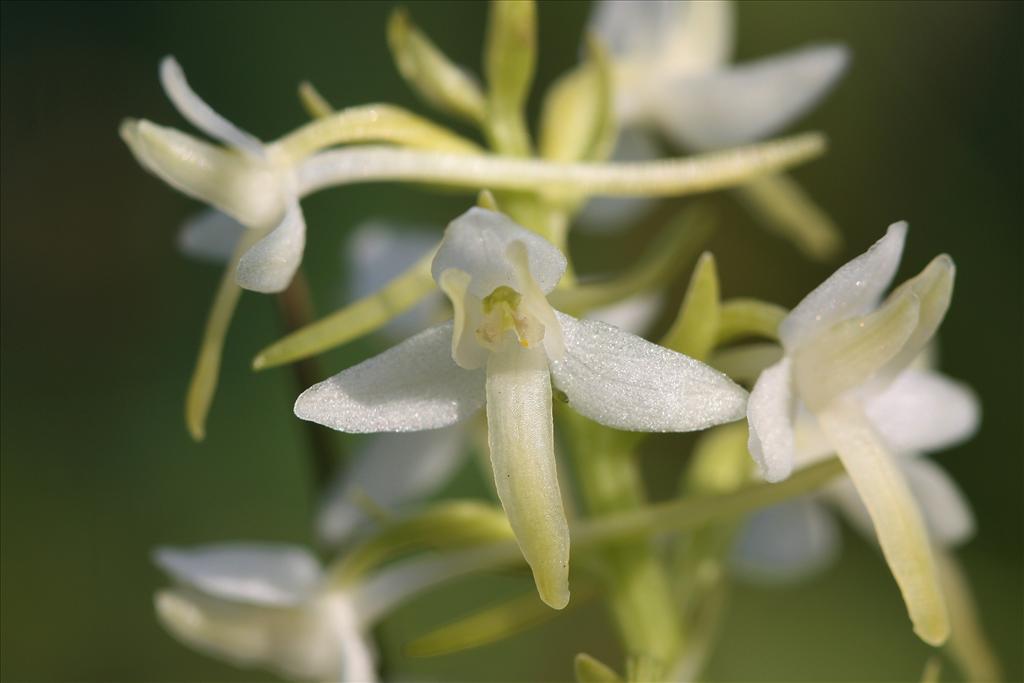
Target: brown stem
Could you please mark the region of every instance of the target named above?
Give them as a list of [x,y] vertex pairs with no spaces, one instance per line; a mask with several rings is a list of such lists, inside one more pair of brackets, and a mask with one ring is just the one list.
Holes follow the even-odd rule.
[[[323,493],[341,462],[342,454],[330,430],[313,422],[302,421],[309,447],[312,483],[317,496]],[[308,281],[300,268],[296,273],[289,287],[277,295],[276,299],[285,333],[290,333],[311,323],[315,318]],[[291,364],[296,384],[300,392],[321,380],[322,376],[315,359],[309,358]]]

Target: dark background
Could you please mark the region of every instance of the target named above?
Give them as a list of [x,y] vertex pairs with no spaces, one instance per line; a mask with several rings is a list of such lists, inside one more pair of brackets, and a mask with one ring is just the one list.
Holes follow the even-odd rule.
[[[116,134],[122,116],[140,116],[189,130],[160,92],[155,70],[162,55],[175,53],[198,91],[229,119],[267,140],[306,120],[294,94],[298,81],[309,77],[336,106],[390,100],[433,116],[401,84],[383,41],[390,3],[2,4],[2,592],[0,677],[10,681],[110,681],[263,680],[267,673],[232,669],[178,645],[155,622],[150,597],[165,581],[147,559],[152,546],[240,539],[309,542],[311,506],[301,429],[289,408],[296,392],[286,369],[253,374],[246,369],[252,354],[281,333],[271,300],[245,295],[228,342],[222,383],[204,444],[191,443],[183,427],[181,403],[218,269],[184,260],[174,249],[176,226],[196,205],[140,170]],[[974,504],[980,532],[960,553],[977,591],[983,618],[1011,681],[1022,678],[1021,369],[1022,6],[1014,3],[757,3],[739,7],[738,59],[763,56],[809,42],[840,40],[855,55],[850,73],[823,106],[796,127],[826,131],[831,152],[795,174],[845,230],[849,258],[879,237],[890,222],[906,218],[912,225],[901,280],[943,250],[959,266],[955,298],[941,335],[943,369],[975,387],[984,403],[984,429],[971,443],[938,455]],[[872,547],[848,533],[841,564],[801,586],[774,590],[736,587],[727,627],[707,677],[714,680],[917,680],[928,652],[911,633],[893,582]],[[425,597],[403,610],[381,630],[390,672],[413,672],[422,679],[568,680],[572,654],[582,649],[617,662],[616,647],[602,609],[591,604],[500,645],[435,660],[405,660],[400,650],[410,637],[479,603],[529,588],[516,577],[485,577]],[[369,216],[443,225],[466,207],[468,199],[399,186],[372,185],[339,189],[304,201],[310,228],[307,267],[321,312],[345,301],[340,252],[347,230]],[[714,243],[727,295],[756,295],[791,306],[834,267],[811,263],[728,207]],[[485,6],[466,3],[412,3],[413,18],[456,60],[478,70]],[[541,87],[574,62],[587,4],[564,2],[540,7]],[[641,246],[620,238],[592,243],[574,240],[584,268],[617,268]],[[380,346],[366,340],[326,356],[323,366],[332,373]],[[679,470],[679,455],[663,448],[648,458],[652,475]],[[463,493],[483,490],[471,467],[452,487]]]

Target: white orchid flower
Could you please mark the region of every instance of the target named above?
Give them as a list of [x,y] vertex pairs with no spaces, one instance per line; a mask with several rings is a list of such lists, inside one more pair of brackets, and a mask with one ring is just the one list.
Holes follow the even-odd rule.
[[291,546],[227,544],[186,550],[165,548],[155,552],[155,563],[175,580],[176,586],[159,591],[155,598],[156,613],[165,627],[184,643],[239,666],[265,668],[287,677],[304,680],[376,681],[375,650],[366,634],[371,624],[362,616],[358,595],[330,586],[318,561],[303,549]]
[[308,389],[296,400],[296,415],[345,432],[399,432],[435,429],[452,425],[472,415],[486,403],[490,451],[497,491],[545,603],[560,609],[568,603],[569,536],[554,464],[551,380],[578,412],[607,426],[634,431],[692,431],[740,418],[747,394],[724,375],[703,364],[602,323],[579,320],[553,310],[546,298],[566,269],[565,257],[551,243],[497,213],[475,207],[449,225],[432,265],[433,276],[454,306],[455,320],[429,329],[393,348]]
[[[203,132],[224,145],[219,147],[172,129],[159,126],[147,121],[127,121],[122,125],[121,133],[137,160],[148,170],[183,193],[209,204],[243,225],[264,235],[240,257],[235,277],[242,288],[262,292],[279,292],[287,287],[300,263],[305,243],[305,222],[299,203],[299,189],[293,163],[279,148],[267,145],[223,118],[191,89],[179,64],[171,57],[165,57],[160,66],[160,78],[166,94],[182,116]],[[195,239],[205,231],[200,228],[187,239]]]
[[[766,480],[777,481],[790,475],[798,449],[795,419],[798,409],[806,409],[818,424],[830,451],[837,452],[855,489],[868,510],[881,548],[902,593],[916,632],[926,643],[941,644],[949,634],[949,621],[925,524],[894,451],[902,450],[899,443],[889,444],[869,412],[869,400],[893,382],[931,339],[949,306],[955,271],[952,260],[944,254],[934,259],[919,275],[895,289],[883,303],[878,302],[897,270],[905,239],[906,223],[897,223],[867,252],[842,267],[800,302],[779,326],[779,336],[785,352],[783,359],[760,374],[747,406],[750,430],[749,449]],[[908,431],[917,425],[908,422],[901,427]]]
[[[968,502],[956,484],[942,468],[920,454],[944,449],[969,438],[977,429],[981,410],[971,389],[934,371],[912,367],[902,372],[890,385],[863,400],[866,414],[876,432],[898,458],[898,465],[920,509],[932,538],[943,547],[960,545],[973,535],[974,521]],[[757,581],[787,581],[801,578],[827,566],[838,552],[840,537],[828,507],[836,507],[856,529],[872,540],[875,533],[867,510],[847,478],[828,486],[820,495],[778,505],[753,515],[741,528],[729,564],[742,577]],[[795,424],[795,463],[801,468],[829,456],[834,451],[812,415],[801,410]]]
[[[730,65],[734,39],[734,8],[732,3],[718,0],[676,1],[601,0],[595,4],[588,26],[611,50],[614,65],[616,114],[623,129],[613,154],[616,160],[654,158],[659,146],[650,133],[659,131],[679,147],[697,151],[719,149],[764,138],[779,131],[808,111],[833,87],[845,70],[849,57],[846,47],[834,44],[816,45],[735,66]],[[741,198],[771,228],[785,236],[814,258],[831,257],[842,240],[833,222],[794,181],[782,174],[767,174],[737,188]],[[647,210],[652,200],[597,198],[586,204],[579,221],[584,228],[597,230],[624,229]]]
[[679,2],[602,0],[596,4],[588,26],[608,47],[614,59],[617,116],[624,127],[638,124],[657,127],[685,148],[706,150],[741,144],[773,135],[811,108],[832,87],[844,70],[848,60],[847,50],[839,45],[812,46],[734,67],[727,65],[733,50],[734,27],[733,6],[730,2],[704,1]]

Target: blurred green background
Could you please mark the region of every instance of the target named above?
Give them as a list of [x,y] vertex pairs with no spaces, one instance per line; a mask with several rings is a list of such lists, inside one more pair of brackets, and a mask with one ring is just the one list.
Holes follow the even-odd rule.
[[[267,140],[305,121],[294,93],[300,79],[310,78],[336,106],[388,100],[429,113],[402,85],[383,41],[390,3],[239,3],[37,4],[5,2],[2,7],[2,586],[0,676],[6,681],[125,681],[266,680],[262,671],[239,671],[185,649],[158,627],[150,597],[165,581],[148,560],[151,547],[239,539],[309,542],[312,507],[302,431],[289,410],[296,390],[286,369],[251,374],[248,359],[281,332],[271,299],[245,295],[230,336],[221,387],[204,444],[191,443],[183,426],[181,406],[200,331],[219,271],[181,258],[173,247],[177,225],[197,206],[139,169],[116,134],[122,116],[139,116],[187,129],[160,91],[155,70],[162,55],[175,53],[198,91],[229,119]],[[830,153],[795,174],[845,230],[849,256],[868,246],[893,220],[909,219],[911,231],[901,277],[916,272],[936,253],[949,252],[958,264],[957,291],[941,337],[943,368],[976,388],[984,404],[984,429],[971,443],[939,455],[975,505],[979,532],[961,553],[1009,681],[1022,679],[1022,401],[1022,5],[1015,3],[756,3],[740,5],[738,59],[754,58],[810,42],[841,40],[853,49],[853,67],[836,91],[797,128],[823,130],[831,137]],[[842,562],[818,578],[783,590],[737,586],[723,637],[708,671],[709,680],[917,680],[928,652],[913,636],[894,585],[873,548],[847,532]],[[434,660],[406,660],[400,651],[409,638],[480,603],[529,589],[520,577],[484,577],[416,600],[380,630],[389,671],[437,680],[569,680],[572,654],[584,649],[608,661],[619,661],[610,626],[599,605],[589,604],[505,643]],[[341,253],[347,231],[366,217],[398,218],[442,226],[467,206],[467,199],[402,186],[366,185],[316,195],[305,202],[310,229],[307,268],[321,312],[345,301]],[[713,243],[727,296],[756,294],[791,306],[832,269],[803,260],[792,248],[762,231],[723,195],[724,222]],[[456,61],[478,68],[486,6],[480,3],[413,3],[413,17]],[[574,62],[587,3],[558,2],[540,7],[541,87]],[[587,248],[577,239],[585,267],[616,267],[639,247],[622,238]],[[370,339],[325,356],[322,367],[332,373],[380,347]],[[680,456],[664,449],[647,458],[653,478],[679,471]],[[472,467],[453,485],[463,493],[483,490]]]

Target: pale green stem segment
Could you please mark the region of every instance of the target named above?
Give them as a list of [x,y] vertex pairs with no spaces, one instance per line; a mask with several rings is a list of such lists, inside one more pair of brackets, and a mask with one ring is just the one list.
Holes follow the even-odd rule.
[[[435,629],[411,642],[406,648],[406,654],[415,657],[432,657],[454,653],[490,644],[511,636],[550,620],[559,614],[538,599],[536,592],[532,592],[506,600]],[[572,606],[576,606],[593,594],[593,590],[581,589],[581,583],[577,581],[574,586]]]
[[713,214],[703,205],[697,204],[686,209],[655,239],[643,255],[621,275],[608,281],[556,289],[549,297],[553,307],[571,315],[579,316],[594,308],[608,305],[640,293],[657,289],[668,284],[683,264],[693,258],[712,235],[715,227]]
[[440,110],[478,125],[486,123],[487,105],[483,94],[474,79],[461,68],[453,63],[412,23],[404,9],[399,8],[392,13],[387,26],[387,41],[400,73],[409,85],[426,101]]
[[843,244],[841,232],[830,218],[792,178],[782,174],[764,175],[735,189],[739,197],[762,222],[766,227],[791,242],[810,258],[820,261],[827,261],[836,256]]
[[[611,609],[629,655],[641,657],[654,663],[652,680],[660,680],[677,655],[683,640],[682,627],[674,603],[669,579],[649,540],[641,538],[610,545],[601,552]],[[596,424],[571,411],[564,411],[583,496],[591,515],[598,518],[640,508],[647,502],[641,475],[633,452],[620,450],[615,430]]]
[[602,161],[609,156],[614,145],[617,130],[613,106],[612,75],[610,61],[602,45],[592,37],[588,41],[588,58],[587,62],[558,79],[550,88],[544,100],[541,116],[539,140],[539,153],[541,157],[556,161],[572,161],[581,160]]
[[[694,531],[716,520],[734,520],[752,512],[819,489],[844,471],[840,462],[834,458],[797,471],[785,481],[774,484],[760,482],[748,484],[730,494],[693,496],[684,499],[645,506],[577,523],[572,526],[573,552],[582,553],[593,551],[606,545],[650,537],[661,533]],[[331,575],[340,585],[352,584],[397,554],[428,548],[444,547],[448,534],[456,534],[468,545],[479,545],[461,553],[487,558],[472,571],[519,564],[525,560],[507,525],[503,530],[497,519],[506,524],[503,513],[474,501],[454,501],[443,506],[439,513],[431,509],[412,518],[399,520],[383,531],[381,541],[373,537],[346,555],[345,560],[332,568]],[[457,527],[466,521],[465,517],[457,524],[439,526],[436,521],[449,515],[452,508],[471,512],[469,532],[458,531]],[[484,510],[480,520],[474,521],[473,505]]]
[[524,556],[531,568],[541,599],[555,609],[563,609],[569,602],[569,531],[559,488],[554,451],[550,376],[547,357],[543,347],[525,348],[509,343],[507,348],[489,354],[486,369],[486,405],[489,447],[497,492]]
[[[674,546],[676,570],[672,573],[679,591],[687,639],[684,650],[674,664],[672,680],[692,680],[698,676],[705,663],[723,619],[728,590],[725,565],[737,520],[717,520],[680,539]],[[752,467],[747,448],[748,430],[744,421],[717,427],[702,434],[696,445],[680,486],[682,496],[726,494],[734,492],[749,481]]]
[[313,84],[307,81],[303,81],[299,86],[298,91],[298,95],[301,103],[311,117],[315,119],[324,118],[329,116],[335,112],[334,108],[318,91]]
[[933,654],[926,662],[920,679],[921,683],[939,683],[941,679],[942,663],[940,658]]
[[947,646],[948,652],[958,665],[965,681],[994,682],[1002,680],[1003,676],[999,662],[980,622],[977,607],[967,578],[953,553],[947,550],[936,547],[934,553],[939,566],[943,589],[949,610],[952,629]]
[[839,398],[818,414],[819,422],[830,441],[871,517],[881,549],[904,598],[916,634],[925,642],[934,646],[942,645],[950,635],[950,623],[939,573],[920,511],[898,466],[859,405],[851,400]]
[[[375,104],[354,107],[320,116],[270,145],[272,149],[280,149],[290,162],[295,163],[321,150],[342,144],[373,142],[387,142],[412,148],[456,154],[481,154],[484,150],[476,144],[424,118],[393,105],[383,104]],[[318,103],[313,106],[319,111],[322,105]]]
[[324,318],[283,338],[259,352],[253,362],[253,369],[260,370],[307,358],[353,340],[378,329],[397,316],[410,309],[436,288],[430,272],[430,266],[434,256],[432,251],[379,290],[347,305]]
[[185,417],[187,429],[194,440],[199,441],[205,439],[205,427],[207,418],[217,386],[224,345],[229,326],[242,291],[236,282],[236,270],[239,257],[264,235],[260,231],[247,229],[237,246],[228,267],[226,267],[209,313],[185,402]]
[[375,567],[404,554],[421,549],[447,549],[492,543],[512,539],[513,535],[503,511],[492,505],[473,500],[455,500],[437,504],[412,517],[386,523],[381,530],[346,552],[343,560],[332,567],[332,574],[340,584],[352,583]]
[[486,132],[492,148],[499,153],[523,157],[530,155],[532,146],[525,119],[524,110],[535,71],[537,46],[536,7],[532,0],[491,0],[483,62],[488,86]]
[[574,660],[574,672],[577,683],[622,683],[622,679],[613,669],[590,655],[586,653],[578,653]]
[[778,326],[788,313],[787,309],[778,305],[751,298],[734,298],[722,303],[716,342],[716,346],[747,337],[762,337],[774,340],[778,338]]
[[660,343],[668,348],[701,361],[706,361],[715,346],[719,327],[720,309],[720,291],[715,260],[711,253],[705,251],[698,260],[676,319]]
[[819,133],[805,133],[796,136],[687,157],[643,162],[599,163],[561,163],[511,156],[456,154],[376,146],[369,146],[322,152],[308,159],[297,169],[304,195],[324,188],[361,182],[386,181],[420,182],[464,188],[536,192],[545,202],[574,204],[582,196],[674,196],[712,191],[739,184],[759,175],[802,163],[821,155],[825,148],[825,138]]

